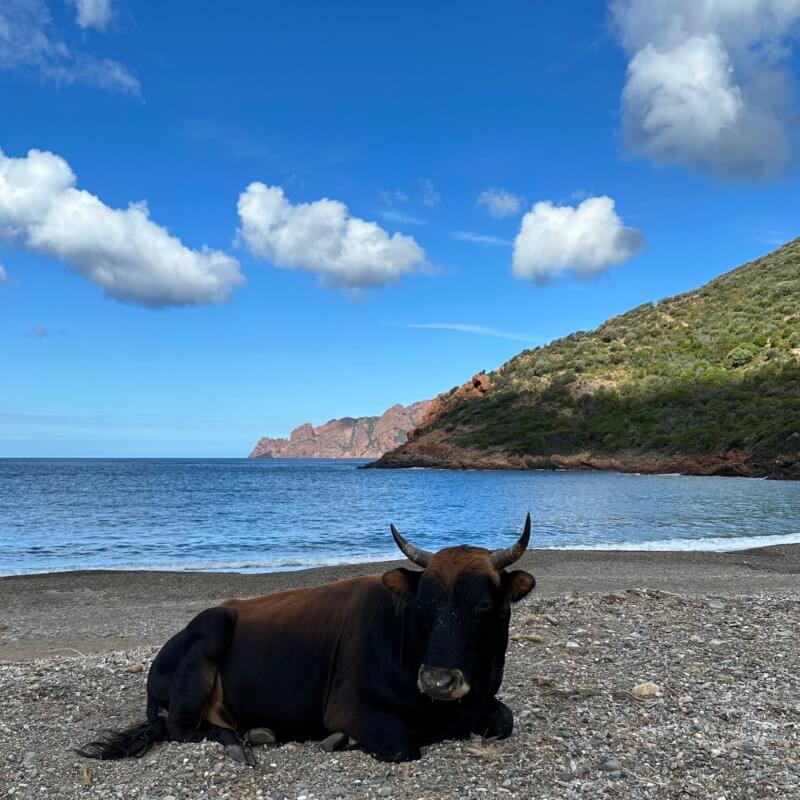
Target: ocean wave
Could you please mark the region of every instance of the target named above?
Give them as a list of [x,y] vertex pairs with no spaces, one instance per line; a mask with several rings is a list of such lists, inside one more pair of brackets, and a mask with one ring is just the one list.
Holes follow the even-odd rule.
[[[43,569],[39,566],[12,570],[0,570],[0,577],[82,571],[125,571],[270,573],[355,564],[400,561],[401,557],[393,551],[377,551],[365,553],[318,554],[311,556],[293,554],[261,559],[203,559],[150,563],[111,563],[86,565],[70,564]],[[536,549],[555,551],[679,552],[729,552],[770,546],[800,544],[800,533],[769,535],[662,539],[634,542],[598,542],[567,545],[563,544],[541,545]]]
[[0,577],[28,575],[39,575],[78,571],[84,572],[111,571],[133,572],[140,571],[167,572],[227,572],[258,573],[287,572],[314,568],[364,563],[382,563],[402,560],[403,556],[390,552],[361,553],[333,555],[320,555],[308,557],[288,556],[259,560],[203,560],[148,563],[144,561],[140,563],[115,563],[84,565],[69,564],[45,569],[36,567],[13,570],[0,570]]
[[699,551],[704,552],[728,552],[763,547],[781,545],[800,544],[800,533],[784,534],[747,536],[683,538],[678,538],[631,542],[596,543],[572,545],[556,545],[540,549],[572,551],[579,550],[647,552],[652,551],[687,552]]

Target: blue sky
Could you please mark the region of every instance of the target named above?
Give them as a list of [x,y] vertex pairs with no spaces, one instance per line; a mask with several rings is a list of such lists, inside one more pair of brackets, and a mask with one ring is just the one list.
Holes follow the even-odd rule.
[[542,3],[306,3],[183,4],[104,0],[9,0],[0,47],[0,177],[0,322],[0,456],[241,456],[263,435],[284,435],[301,422],[379,413],[391,405],[429,398],[533,345],[597,324],[638,304],[690,289],[797,236],[794,108],[795,37],[800,9],[794,0],[730,0],[715,7],[675,0]]

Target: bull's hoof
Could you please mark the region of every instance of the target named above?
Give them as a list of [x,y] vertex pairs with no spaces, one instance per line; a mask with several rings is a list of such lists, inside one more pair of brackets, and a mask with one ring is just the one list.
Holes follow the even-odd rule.
[[398,751],[394,752],[369,752],[376,760],[391,763],[399,763],[417,760],[421,758],[421,751],[417,748],[415,749]]
[[327,752],[333,752],[345,749],[349,743],[349,737],[346,733],[336,732],[325,738],[321,743],[322,749]]
[[233,760],[251,767],[256,767],[256,760],[251,747],[246,744],[238,744],[227,744],[224,749],[226,755]]
[[484,738],[499,739],[504,739],[510,737],[513,731],[513,713],[509,707],[497,700],[495,705],[491,710],[485,722],[485,728],[482,734]]
[[265,727],[259,727],[249,730],[245,735],[246,741],[255,746],[260,746],[264,745],[273,746],[277,744],[277,738],[271,730]]

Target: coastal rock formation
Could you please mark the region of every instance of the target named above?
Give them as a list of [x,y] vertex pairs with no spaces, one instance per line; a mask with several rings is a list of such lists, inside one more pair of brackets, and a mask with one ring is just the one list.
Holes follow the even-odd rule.
[[[736,451],[712,455],[682,456],[670,456],[654,454],[622,453],[609,456],[587,453],[541,456],[495,454],[443,446],[424,445],[416,447],[400,448],[387,454],[372,466],[384,468],[423,467],[455,469],[609,471],[645,474],[676,474],[709,476],[762,477],[766,474],[763,469],[756,469],[749,462],[747,451]],[[792,469],[784,470],[778,463],[771,477],[800,478],[795,461]]]
[[627,472],[743,476],[800,479],[800,238],[772,253],[723,275],[696,290],[642,306],[610,319],[593,331],[580,331],[541,347],[526,350],[489,374],[482,373],[432,400],[429,412],[405,442],[369,466],[510,469],[613,470]]
[[393,406],[380,416],[334,419],[316,428],[307,422],[293,430],[289,438],[261,438],[248,457],[255,458],[378,458],[406,441],[408,431],[415,427],[425,417],[430,405],[428,401],[423,401],[405,407],[399,404]]

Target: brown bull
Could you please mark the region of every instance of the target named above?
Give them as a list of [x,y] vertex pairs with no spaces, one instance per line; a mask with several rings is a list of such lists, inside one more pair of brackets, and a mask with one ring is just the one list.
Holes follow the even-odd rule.
[[148,675],[147,722],[89,744],[82,753],[99,759],[143,755],[157,740],[196,741],[207,737],[222,742],[231,756],[254,763],[245,732],[260,729],[261,737],[277,741],[321,739],[335,733],[354,738],[364,750],[381,759],[399,761],[420,758],[420,745],[475,733],[488,737],[508,737],[514,723],[510,709],[495,698],[503,677],[511,604],[529,593],[536,581],[528,572],[506,570],[527,548],[531,526],[529,514],[521,538],[511,547],[496,551],[470,546],[448,547],[434,554],[413,546],[392,526],[394,539],[407,557],[424,570],[394,569],[385,573],[244,600],[234,599],[202,612],[162,647]]

